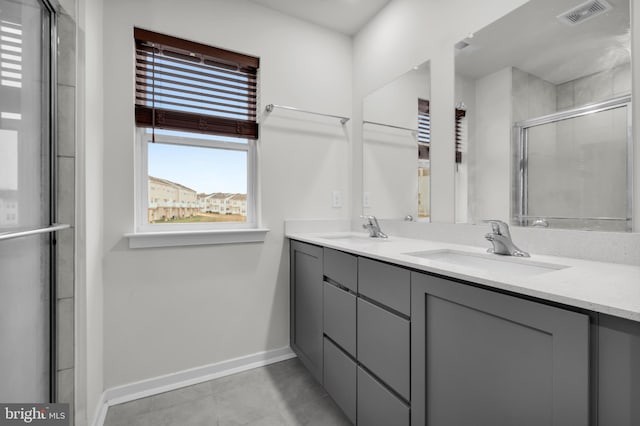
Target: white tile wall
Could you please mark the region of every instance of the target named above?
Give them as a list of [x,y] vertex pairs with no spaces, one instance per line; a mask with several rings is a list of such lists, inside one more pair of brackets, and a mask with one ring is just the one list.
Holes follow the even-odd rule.
[[74,297],[75,205],[75,200],[76,110],[75,105],[76,87],[76,25],[75,20],[76,0],[60,0],[60,8],[58,12],[58,41],[57,128],[57,145],[56,149],[57,161],[57,222],[70,224],[72,228],[57,233],[56,256],[57,268],[56,275],[57,301],[57,401],[70,404],[71,417],[70,424],[73,424],[75,358],[74,325]]

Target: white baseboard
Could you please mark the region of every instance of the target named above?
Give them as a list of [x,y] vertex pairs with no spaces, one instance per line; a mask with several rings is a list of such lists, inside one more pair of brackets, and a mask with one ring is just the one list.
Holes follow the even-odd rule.
[[108,389],[102,393],[92,426],[103,426],[109,406],[124,403],[211,380],[255,368],[286,360],[296,356],[289,346],[281,348],[257,353],[216,363],[177,372]]
[[89,425],[96,426],[103,426],[106,418],[107,412],[109,406],[108,402],[106,398],[106,394],[107,393],[103,392],[98,402],[96,411],[95,412],[93,420]]

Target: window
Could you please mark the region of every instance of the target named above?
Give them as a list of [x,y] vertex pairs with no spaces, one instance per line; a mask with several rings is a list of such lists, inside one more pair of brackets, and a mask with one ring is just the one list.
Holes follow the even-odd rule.
[[[418,129],[419,159],[422,160],[429,160],[430,142],[430,119],[429,100],[418,99]],[[455,113],[455,159],[456,163],[462,163],[462,142],[463,120],[466,115],[466,110],[456,108]]]
[[[430,218],[430,132],[431,128],[430,115],[430,100],[418,99],[418,205],[418,218]],[[466,114],[465,109],[455,109],[455,160],[456,164],[462,163],[463,120]]]
[[462,146],[464,126],[464,119],[466,115],[466,110],[456,108],[455,113],[455,150],[456,148],[455,157],[456,163],[462,163]]
[[418,99],[418,127],[419,159],[429,160],[430,135],[430,121],[429,100],[422,99]]
[[251,228],[257,228],[256,205],[256,141],[258,137],[257,112],[257,75],[260,59],[238,53],[136,28],[134,32],[136,48],[135,73],[135,112],[138,173],[137,192],[137,232],[166,231],[182,231]]
[[418,191],[418,217],[424,219],[430,218],[430,164],[429,160],[430,140],[430,119],[429,100],[422,99],[418,99]]

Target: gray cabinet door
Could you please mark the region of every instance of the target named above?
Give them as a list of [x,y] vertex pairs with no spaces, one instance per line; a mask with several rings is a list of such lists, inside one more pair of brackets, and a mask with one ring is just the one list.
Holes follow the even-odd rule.
[[412,426],[475,426],[479,425],[502,426],[584,426],[589,424],[589,318],[585,315],[424,274],[412,273]]
[[322,248],[320,247],[296,241],[291,241],[290,248],[290,296],[291,346],[305,366],[318,381],[322,384],[323,372],[323,291]]
[[356,363],[341,350],[329,340],[325,338],[324,345],[324,386],[327,392],[352,422],[354,425],[356,422],[356,386],[357,382]]
[[619,426],[635,426],[640,425],[640,323],[606,315],[600,313],[598,323],[598,418],[600,426],[614,425]]

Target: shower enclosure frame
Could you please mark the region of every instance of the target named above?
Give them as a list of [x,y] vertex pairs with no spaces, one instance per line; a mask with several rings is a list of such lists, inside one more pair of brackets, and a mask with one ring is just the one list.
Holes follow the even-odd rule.
[[[514,223],[523,226],[527,226],[527,221],[533,219],[563,219],[615,221],[625,220],[626,224],[626,230],[630,233],[633,229],[633,165],[634,151],[632,133],[632,99],[631,94],[625,95],[567,110],[515,123],[514,128],[518,150],[518,165],[516,169],[517,195],[516,194],[517,212],[514,219]],[[533,127],[557,122],[605,111],[625,107],[627,108],[627,202],[627,218],[603,217],[584,217],[528,216],[528,130]]]
[[[51,402],[57,402],[58,398],[57,391],[57,380],[58,376],[57,367],[57,269],[56,242],[56,230],[69,228],[70,225],[57,223],[57,151],[58,144],[57,131],[57,112],[58,50],[57,13],[50,0],[40,0],[49,17],[49,57],[47,63],[49,67],[48,73],[49,79],[49,100],[48,104],[49,110],[49,160],[50,182],[49,190],[50,208],[49,216],[52,229],[49,233],[50,237],[50,275],[49,279],[50,287],[49,327],[50,341],[49,348],[50,352],[49,367],[49,398]],[[46,37],[43,30],[43,38]]]
[[49,297],[48,328],[49,344],[48,365],[49,371],[48,396],[49,402],[57,402],[57,327],[56,236],[56,231],[67,229],[70,225],[56,223],[57,207],[57,165],[56,158],[58,141],[57,136],[57,11],[49,0],[38,0],[44,18],[42,28],[42,78],[47,81],[47,88],[42,94],[42,117],[46,120],[42,127],[42,150],[48,154],[47,166],[48,170],[48,212],[49,226],[34,229],[20,230],[0,233],[0,241],[26,237],[42,234],[46,234],[50,237],[48,242],[49,250],[49,275],[48,279],[49,289],[48,293]]

